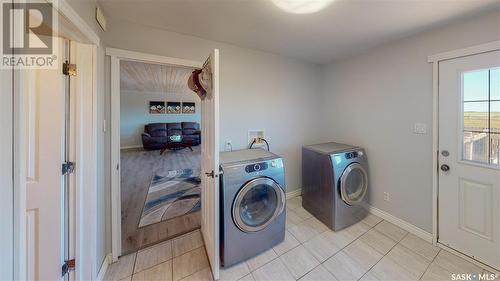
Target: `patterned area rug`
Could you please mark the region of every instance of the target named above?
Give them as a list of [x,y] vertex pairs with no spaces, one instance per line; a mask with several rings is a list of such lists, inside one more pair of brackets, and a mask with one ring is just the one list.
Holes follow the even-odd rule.
[[200,195],[200,184],[199,171],[194,171],[191,169],[182,169],[180,170],[169,171],[154,174],[147,195],[139,224],[140,227],[164,221],[193,212],[199,211],[201,206]]

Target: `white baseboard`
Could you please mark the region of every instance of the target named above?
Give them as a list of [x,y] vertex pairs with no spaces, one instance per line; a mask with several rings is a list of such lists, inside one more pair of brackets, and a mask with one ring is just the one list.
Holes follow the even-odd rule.
[[131,146],[123,146],[119,148],[122,149],[128,149],[137,148],[141,148],[144,146],[140,145],[133,145]]
[[413,234],[418,237],[419,237],[428,242],[431,243],[433,242],[433,238],[432,234],[416,226],[386,212],[367,204],[366,203],[365,207],[370,213],[379,217]]
[[[364,207],[368,210],[368,212],[381,218],[400,227],[401,228],[430,243],[433,243],[433,235],[430,233],[408,222],[390,214],[377,208],[367,204],[366,203]],[[287,199],[302,195],[302,189],[300,188],[292,191],[286,192],[286,197]]]
[[300,196],[302,193],[302,189],[300,188],[292,191],[290,191],[286,192],[286,199],[292,198],[298,196]]
[[[389,222],[394,224],[420,238],[432,244],[433,242],[433,238],[432,234],[418,227],[377,208],[367,204],[365,204],[365,208],[372,214],[377,216]],[[438,242],[437,246],[472,263],[493,273],[500,274],[498,270],[491,267],[483,263],[461,253],[449,247]]]
[[112,255],[110,254],[108,254],[105,258],[100,268],[100,269],[96,278],[96,281],[103,281],[106,273],[109,266],[112,262]]

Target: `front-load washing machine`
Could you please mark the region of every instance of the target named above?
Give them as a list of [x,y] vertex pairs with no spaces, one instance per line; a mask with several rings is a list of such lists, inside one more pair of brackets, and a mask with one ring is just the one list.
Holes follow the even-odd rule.
[[222,174],[220,178],[220,238],[220,252],[222,266],[227,267],[257,255],[269,249],[284,240],[285,230],[285,175],[282,157],[262,149],[248,149],[229,152],[221,152],[220,157],[220,163]]
[[330,228],[337,231],[356,223],[366,217],[367,213],[363,205],[365,201],[368,188],[368,164],[365,151],[361,148],[344,144],[331,142],[322,144],[304,146],[302,150],[302,170],[303,192],[302,204],[304,208]]

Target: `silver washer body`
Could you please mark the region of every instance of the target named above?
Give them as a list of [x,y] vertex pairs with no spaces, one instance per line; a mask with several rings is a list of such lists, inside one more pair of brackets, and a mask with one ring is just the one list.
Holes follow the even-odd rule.
[[[220,161],[222,174],[220,178],[220,238],[220,247],[221,263],[225,268],[235,264],[253,257],[271,248],[284,240],[286,211],[285,204],[285,174],[282,157],[261,149],[242,150],[220,153]],[[244,206],[246,195],[252,199],[257,198],[251,194],[253,188],[262,188],[272,195],[272,200],[264,196],[263,200],[273,201],[272,209],[268,209],[264,216],[260,216],[257,209],[247,213],[251,215],[242,216],[246,211]],[[261,218],[261,222],[256,219],[256,224],[247,223],[254,218]]]
[[321,144],[305,146],[302,149],[302,183],[303,188],[302,203],[303,207],[335,232],[358,222],[367,216],[367,212],[364,207],[369,189],[369,177],[367,157],[364,149],[354,146],[338,143],[331,142]]

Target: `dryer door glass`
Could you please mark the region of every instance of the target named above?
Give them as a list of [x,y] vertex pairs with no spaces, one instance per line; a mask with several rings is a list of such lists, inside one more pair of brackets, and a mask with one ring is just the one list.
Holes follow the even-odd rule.
[[344,202],[350,205],[353,205],[362,202],[367,190],[368,183],[368,179],[367,174],[363,167],[358,163],[352,163],[345,169],[341,177],[340,182],[340,190],[341,196]]
[[243,186],[238,193],[235,199],[232,212],[235,223],[240,230],[247,232],[255,232],[263,229],[277,217],[283,211],[285,196],[282,188],[273,180],[269,178],[262,177],[252,180]]

